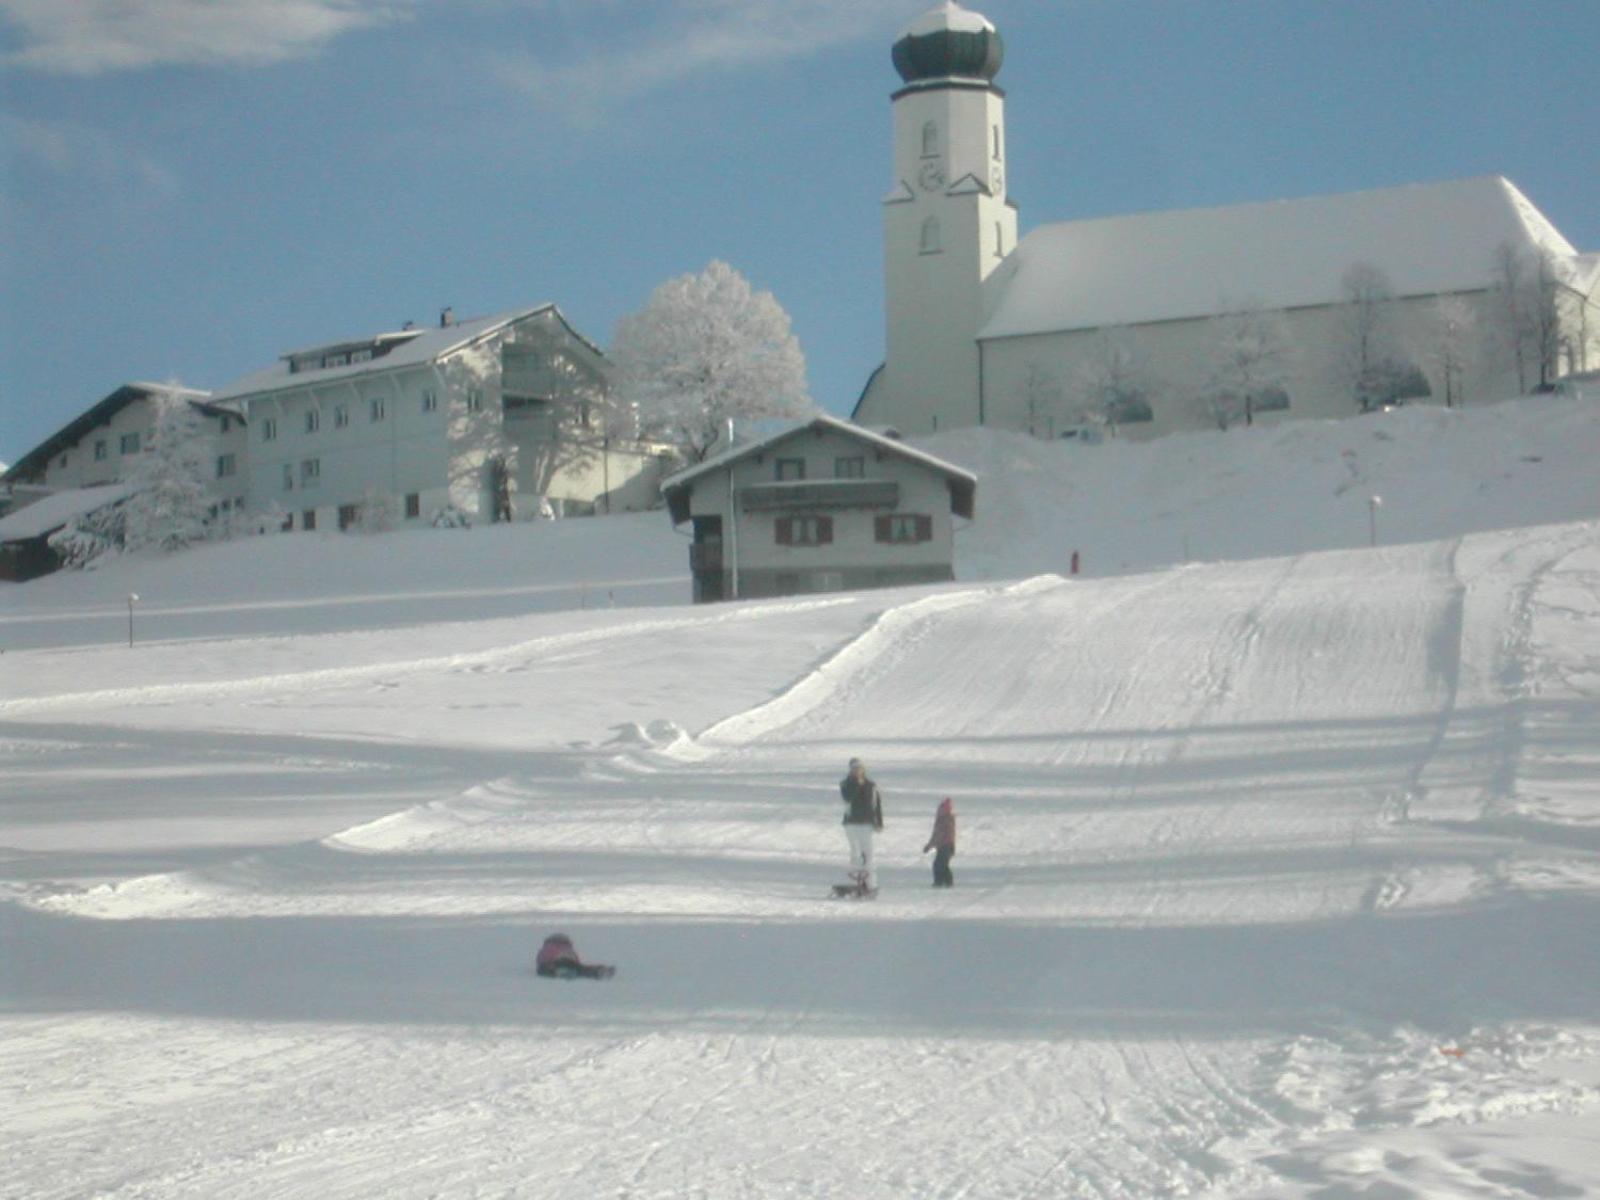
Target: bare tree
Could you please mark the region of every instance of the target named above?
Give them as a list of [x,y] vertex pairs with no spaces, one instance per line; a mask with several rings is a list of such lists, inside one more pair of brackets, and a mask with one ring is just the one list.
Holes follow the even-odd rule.
[[1259,412],[1287,408],[1291,371],[1287,333],[1280,314],[1259,309],[1242,309],[1213,318],[1209,323],[1208,364],[1199,392],[1199,402],[1207,417],[1223,431],[1240,422],[1250,426]]
[[701,462],[723,435],[729,419],[800,417],[813,409],[805,384],[805,362],[785,311],[769,292],[756,292],[736,270],[715,260],[701,273],[684,275],[658,286],[643,309],[619,322],[611,350],[624,402],[636,405],[645,429],[674,443],[689,462]]
[[1027,417],[1029,433],[1035,437],[1055,438],[1056,434],[1056,417],[1062,406],[1063,391],[1060,381],[1054,373],[1036,363],[1030,363],[1020,388]]
[[1120,424],[1150,421],[1154,415],[1148,399],[1153,389],[1147,365],[1137,353],[1128,331],[1119,327],[1098,331],[1089,355],[1079,367],[1077,382],[1080,417],[1085,423],[1105,428],[1113,435]]
[[1476,319],[1472,308],[1461,296],[1441,295],[1435,302],[1433,317],[1433,361],[1443,388],[1445,407],[1459,407],[1464,400],[1464,383],[1474,350]]
[[1347,271],[1342,281],[1342,328],[1337,347],[1339,366],[1359,411],[1371,411],[1397,401],[1429,394],[1427,381],[1410,361],[1399,332],[1395,297],[1385,273],[1370,264],[1358,263]]

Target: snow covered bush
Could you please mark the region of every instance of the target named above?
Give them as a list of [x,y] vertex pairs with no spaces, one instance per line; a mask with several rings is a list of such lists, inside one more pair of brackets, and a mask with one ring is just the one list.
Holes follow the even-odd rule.
[[723,436],[729,419],[801,418],[813,409],[805,381],[805,361],[786,312],[769,292],[756,292],[736,269],[715,260],[700,274],[687,274],[658,286],[642,311],[624,318],[618,325],[610,355],[618,373],[618,392],[622,403],[636,405],[645,430],[674,444],[690,463],[700,462]]
[[47,539],[48,546],[58,556],[64,568],[85,570],[106,554],[119,551],[123,542],[123,514],[121,505],[113,504],[75,517]]
[[430,518],[431,525],[435,528],[467,529],[471,528],[471,521],[469,516],[466,512],[455,505],[448,503],[433,512]]

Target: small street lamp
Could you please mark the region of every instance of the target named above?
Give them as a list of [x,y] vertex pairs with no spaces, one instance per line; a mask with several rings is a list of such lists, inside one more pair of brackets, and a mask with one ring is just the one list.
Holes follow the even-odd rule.
[[1375,494],[1369,497],[1369,531],[1370,545],[1375,548],[1377,540],[1376,515],[1377,511],[1384,504],[1381,496]]
[[134,644],[134,604],[140,600],[138,594],[130,592],[127,597],[128,615],[128,643],[131,648]]

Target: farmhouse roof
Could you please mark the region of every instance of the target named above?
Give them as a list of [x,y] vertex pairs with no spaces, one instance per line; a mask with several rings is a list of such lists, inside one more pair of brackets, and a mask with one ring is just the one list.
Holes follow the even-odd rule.
[[1486,177],[1291,200],[1097,218],[1045,225],[1030,232],[990,279],[989,316],[980,339],[1195,318],[1241,308],[1283,309],[1338,303],[1345,272],[1360,262],[1381,268],[1397,297],[1480,290],[1494,285],[1498,248],[1547,251],[1579,272],[1586,261],[1524,195],[1503,176]]
[[0,543],[26,541],[43,536],[63,527],[74,518],[122,501],[133,491],[133,484],[120,483],[59,491],[42,498],[0,519]]
[[123,384],[12,463],[0,478],[8,482],[23,479],[42,469],[58,453],[75,445],[89,432],[108,423],[124,408],[136,401],[160,394],[169,394],[186,399],[203,411],[217,411],[206,392],[175,385],[144,382],[132,382]]
[[668,477],[660,484],[674,525],[689,518],[689,497],[697,480],[732,467],[736,463],[766,452],[807,432],[834,432],[861,442],[878,452],[916,463],[945,477],[949,484],[952,511],[967,520],[973,516],[977,476],[942,459],[909,446],[897,439],[825,414],[820,414],[805,422],[746,445],[738,446]]
[[[341,381],[434,362],[530,317],[550,313],[589,350],[600,356],[600,349],[576,331],[554,303],[542,304],[426,329],[393,331],[288,352],[272,365],[235,380],[214,394],[216,400],[243,400],[288,389]],[[295,363],[319,352],[347,351],[361,347],[383,347],[380,353],[366,361],[338,366],[295,369]]]

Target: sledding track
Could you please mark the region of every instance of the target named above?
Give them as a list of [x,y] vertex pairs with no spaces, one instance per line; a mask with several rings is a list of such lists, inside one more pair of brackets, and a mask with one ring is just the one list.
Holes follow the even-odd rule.
[[[1586,952],[1596,890],[1571,843],[1531,842],[1474,823],[1527,809],[1518,786],[1540,749],[1519,680],[1560,673],[1582,714],[1595,662],[1558,671],[1537,636],[1554,586],[1599,606],[1590,530],[1269,560],[1083,583],[1051,579],[921,598],[882,614],[773,698],[688,740],[549,753],[442,802],[335,838],[208,869],[40,901],[8,918],[15,937],[96,967],[45,995],[46,965],[26,968],[26,1014],[6,1040],[4,1079],[53,1078],[50,1104],[9,1089],[3,1110],[29,1117],[0,1157],[0,1195],[144,1197],[513,1195],[971,1197],[1300,1194],[1270,1164],[1293,1151],[1303,1193],[1384,1183],[1386,1165],[1344,1151],[1433,1122],[1582,1107],[1593,1095],[1539,1070],[1547,1055],[1592,1055],[1600,981]],[[888,793],[880,901],[856,906],[819,899],[843,858],[833,781],[859,753]],[[624,970],[607,988],[540,988],[520,968],[533,929],[559,922]],[[1454,1161],[1415,1153],[1405,1169],[1443,1194],[1493,1197],[1507,1164],[1486,1152]],[[942,794],[956,796],[962,835],[955,893],[932,893],[918,850]],[[1554,872],[1565,884],[1532,909],[1519,889]],[[95,1084],[107,1061],[132,1088],[111,1097]],[[177,1136],[205,1149],[179,1157],[152,1148]],[[97,1020],[49,1015],[65,995]],[[168,982],[137,968],[167,963]]]

